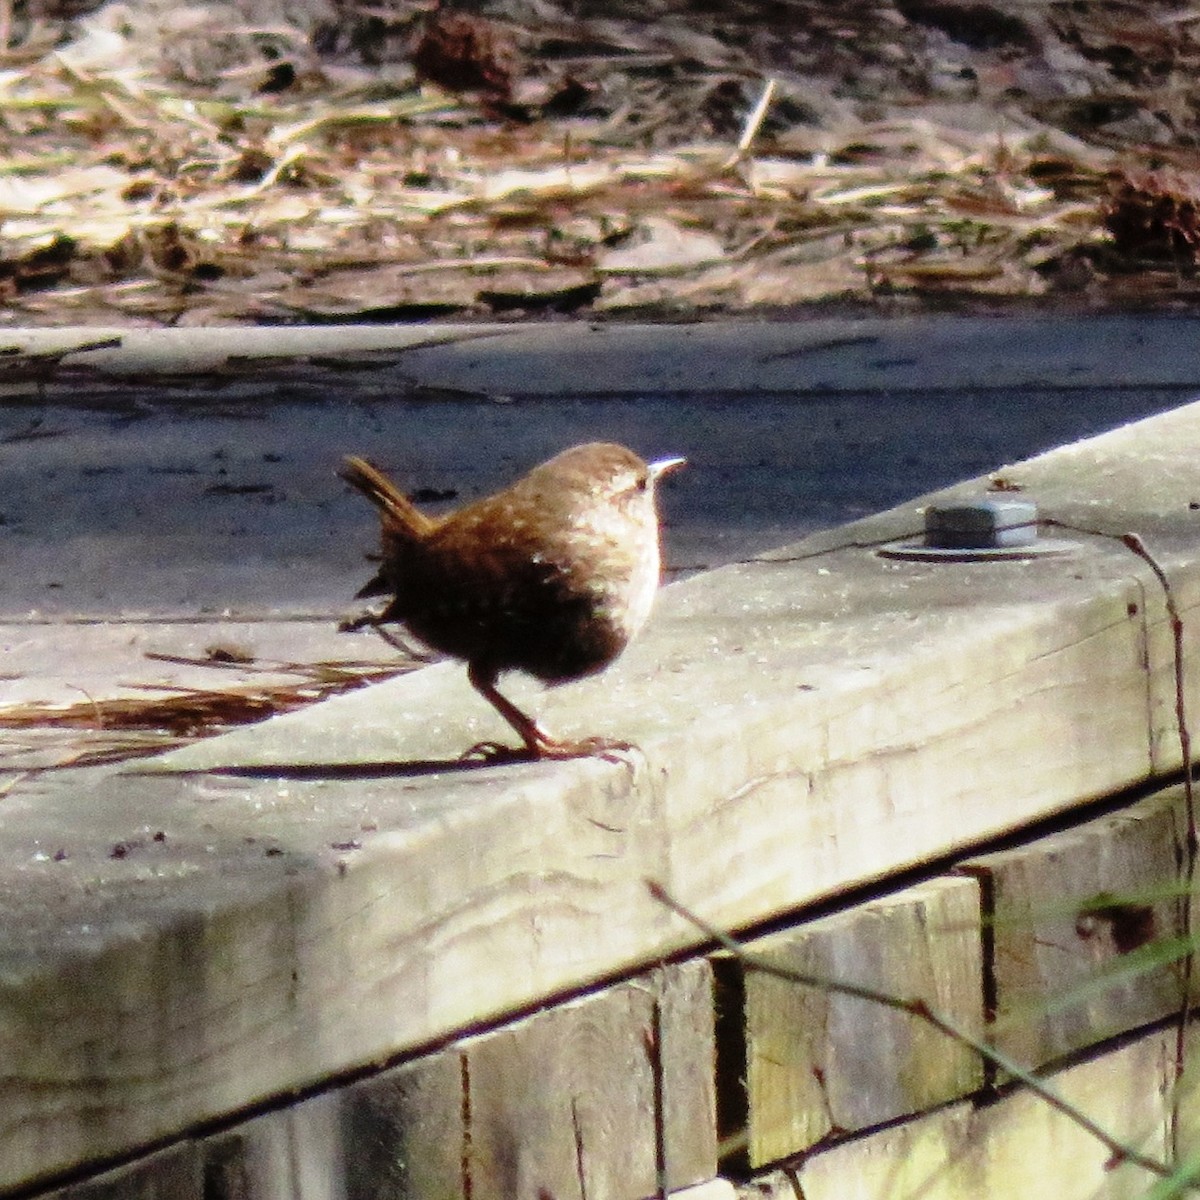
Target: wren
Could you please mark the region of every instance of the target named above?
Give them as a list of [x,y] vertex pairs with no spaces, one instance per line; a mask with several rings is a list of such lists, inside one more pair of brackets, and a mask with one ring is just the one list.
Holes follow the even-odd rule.
[[659,522],[654,495],[657,479],[686,460],[677,457],[648,464],[626,447],[610,443],[589,443],[565,450],[502,491],[437,518],[421,512],[382,472],[361,458],[347,457],[339,474],[378,508],[382,532],[379,570],[356,597],[391,596],[384,609],[343,625],[350,629],[397,623],[432,649],[466,662],[470,683],[514,729],[524,743],[518,750],[484,743],[470,750],[490,760],[569,758],[592,754],[621,745],[599,737],[567,742],[555,738],[498,691],[497,682],[502,672],[521,670],[552,686],[601,672],[616,659],[648,620],[660,576]]

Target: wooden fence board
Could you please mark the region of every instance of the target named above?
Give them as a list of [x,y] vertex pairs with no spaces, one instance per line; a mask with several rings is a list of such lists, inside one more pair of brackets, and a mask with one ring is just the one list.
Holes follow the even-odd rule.
[[[749,1159],[753,1167],[803,1151],[835,1132],[844,1133],[884,1123],[976,1091],[984,1081],[979,1057],[915,1017],[870,1002],[798,984],[750,970],[744,979]],[[983,1031],[983,988],[978,889],[973,879],[939,879],[748,944],[746,950],[776,966],[922,1001],[976,1037]]]
[[[987,1107],[957,1104],[814,1155],[796,1173],[804,1200],[962,1200],[966,1197],[986,1197],[990,1200],[1028,1200],[1032,1196],[1053,1196],[1060,1200],[1131,1200],[1145,1195],[1156,1177],[1130,1163],[1112,1163],[1109,1150],[1069,1118],[1023,1090]],[[1049,1081],[1058,1092],[1115,1136],[1163,1160],[1167,1123],[1164,1087],[1173,1051],[1170,1036],[1158,1031],[1121,1048],[1053,1075]]]

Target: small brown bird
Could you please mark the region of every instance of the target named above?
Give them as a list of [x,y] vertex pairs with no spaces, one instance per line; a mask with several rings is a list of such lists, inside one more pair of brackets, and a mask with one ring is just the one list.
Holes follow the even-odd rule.
[[380,571],[358,592],[358,597],[391,595],[384,610],[349,623],[344,629],[398,623],[431,648],[466,661],[470,683],[521,736],[522,750],[488,745],[474,748],[492,759],[568,758],[590,754],[616,745],[598,737],[570,743],[555,739],[497,690],[500,673],[520,669],[553,686],[600,671],[614,661],[647,621],[660,577],[659,523],[655,503],[655,480],[685,460],[676,457],[648,464],[624,446],[591,442],[564,451],[502,491],[436,519],[421,512],[378,469],[359,457],[347,458],[339,475],[374,503],[382,521]]

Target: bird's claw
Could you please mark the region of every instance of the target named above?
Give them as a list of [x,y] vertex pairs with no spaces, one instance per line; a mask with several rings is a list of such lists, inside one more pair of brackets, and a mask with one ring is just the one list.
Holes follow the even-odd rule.
[[459,756],[462,762],[478,761],[491,765],[501,765],[514,762],[557,761],[594,757],[598,757],[611,762],[623,762],[621,755],[637,748],[632,743],[611,738],[595,737],[569,741],[544,737],[531,744],[515,747],[491,741],[478,742]]
[[632,743],[616,739],[601,737],[591,737],[572,741],[553,741],[539,748],[538,758],[564,760],[577,758],[598,757],[611,762],[622,762],[621,755],[637,748]]
[[481,741],[471,746],[459,756],[459,762],[480,762],[490,765],[500,765],[513,762],[532,762],[538,755],[528,747],[512,747],[493,741]]

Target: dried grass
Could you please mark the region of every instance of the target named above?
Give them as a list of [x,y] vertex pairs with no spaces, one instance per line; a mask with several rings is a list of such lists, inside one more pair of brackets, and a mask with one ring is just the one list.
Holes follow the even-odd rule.
[[[845,237],[841,293],[988,291],[1018,297],[1074,286],[1054,273],[1060,259],[1092,262],[1089,285],[1148,265],[1110,240],[1113,187],[1171,155],[1186,175],[1199,129],[1189,81],[1200,56],[1200,27],[1159,3],[1031,7],[989,29],[940,30],[929,24],[947,5],[907,20],[893,5],[795,0],[780,30],[745,5],[707,16],[683,3],[661,4],[640,21],[617,8],[592,18],[584,4],[540,5],[536,27],[515,12],[475,40],[458,31],[417,65],[469,90],[455,94],[415,78],[411,51],[430,40],[424,7],[397,3],[376,34],[374,70],[350,53],[317,54],[311,30],[250,27],[223,5],[130,13],[113,3],[72,24],[66,45],[50,47],[40,26],[25,27],[0,74],[0,294],[28,320],[248,321],[562,306],[565,296],[604,312],[634,306],[647,274],[671,269],[677,230],[716,239],[723,263],[679,261],[679,295],[697,307],[811,300],[819,275],[799,263],[763,296],[760,267],[779,250]],[[605,261],[630,237],[657,245],[618,271]]]
[[[155,686],[153,695],[89,698],[70,703],[29,702],[0,708],[0,731],[9,731],[0,747],[0,768],[21,771],[31,767],[96,765],[148,755],[296,709],[337,694],[389,678],[414,668],[415,663],[382,666],[376,663],[344,662],[291,663],[237,662],[152,655],[156,659],[192,666],[234,670],[243,675],[260,673],[272,676],[271,682],[218,688],[177,688],[165,694]],[[24,742],[11,735],[19,731],[32,739]],[[78,731],[82,737],[61,736],[68,731]],[[279,681],[279,674],[292,675],[293,679]]]

